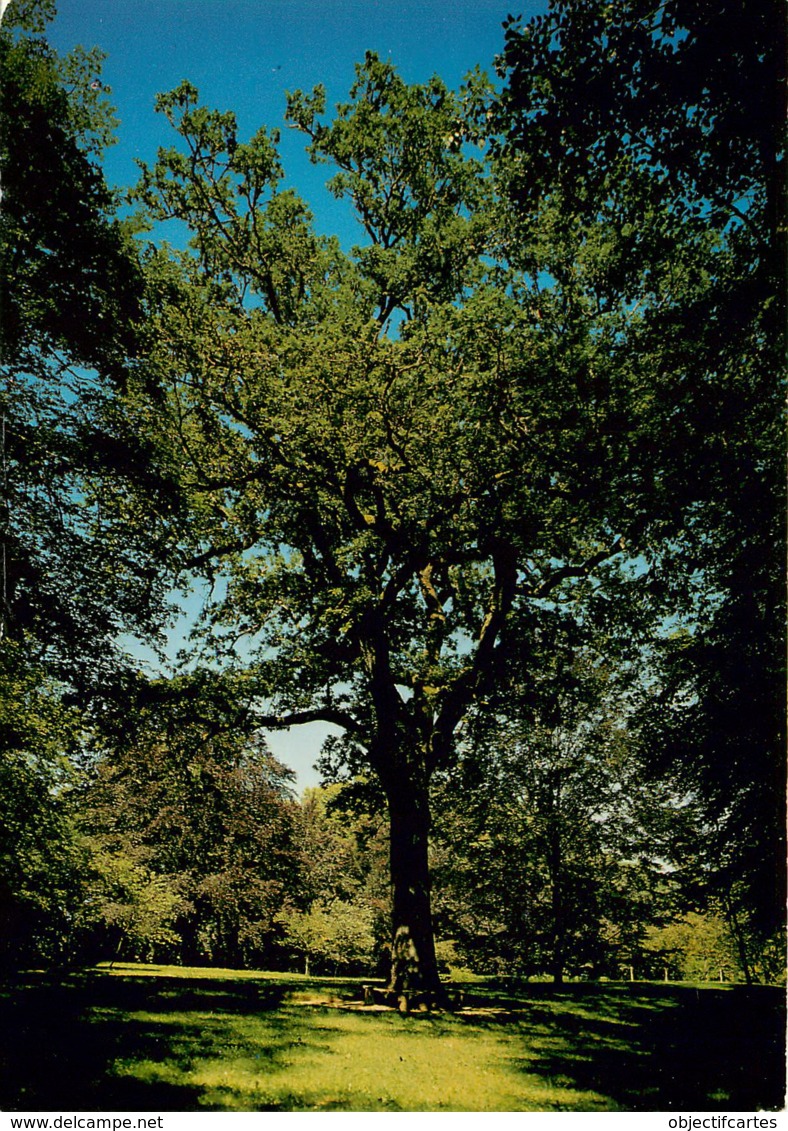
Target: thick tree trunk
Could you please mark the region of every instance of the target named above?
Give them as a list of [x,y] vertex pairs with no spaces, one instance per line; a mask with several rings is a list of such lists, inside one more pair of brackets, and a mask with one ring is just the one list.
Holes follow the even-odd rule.
[[390,785],[388,791],[390,826],[390,855],[392,894],[392,960],[389,990],[404,998],[417,994],[436,1000],[441,997],[441,985],[438,973],[432,924],[428,862],[428,840],[430,821],[428,790],[405,775]]

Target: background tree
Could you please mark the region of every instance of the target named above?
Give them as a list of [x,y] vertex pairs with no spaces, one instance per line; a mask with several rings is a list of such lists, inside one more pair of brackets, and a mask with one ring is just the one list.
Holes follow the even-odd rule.
[[685,916],[662,928],[654,927],[649,930],[644,941],[644,949],[652,958],[654,976],[659,976],[659,966],[663,965],[663,976],[692,981],[737,981],[744,975],[738,957],[736,944],[724,917],[720,915],[690,912]]
[[20,658],[8,641],[0,652],[0,797],[3,807],[3,822],[0,837],[0,916],[4,925],[0,939],[0,964],[17,966],[33,960],[59,962],[68,958],[75,923],[82,909],[90,876],[88,855],[77,834],[66,801],[79,780],[69,756],[79,749],[81,733],[79,714],[64,708],[46,673]]
[[535,617],[528,633],[522,633],[531,661],[527,669],[513,647],[508,677],[477,709],[457,760],[436,798],[438,858],[435,871],[440,931],[456,937],[472,968],[520,974],[549,974],[559,983],[566,973],[619,977],[622,965],[629,965],[647,927],[673,912],[679,900],[690,897],[681,867],[686,856],[680,832],[693,814],[671,781],[656,783],[645,773],[635,708],[643,674],[641,665],[627,664],[609,633],[596,636],[571,616],[554,609]]
[[301,955],[307,972],[324,970],[362,973],[381,963],[382,953],[387,946],[390,909],[387,851],[388,828],[380,809],[370,812],[366,804],[358,805],[358,791],[353,785],[337,782],[323,787],[306,790],[299,805],[299,842],[303,867],[302,887],[284,907],[279,917],[291,946]]
[[96,945],[106,945],[108,928],[121,954],[127,957],[174,955],[184,961],[243,966],[275,961],[279,933],[274,919],[286,898],[299,898],[303,865],[296,839],[297,811],[288,786],[292,775],[273,759],[244,713],[242,689],[228,676],[221,680],[202,671],[171,681],[140,682],[125,689],[113,728],[111,718],[104,719],[104,733],[116,733],[96,762],[89,787],[76,799],[77,821],[92,850],[98,874],[89,917],[99,929]]
[[85,847],[88,854],[89,879],[85,886],[85,898],[69,941],[72,954],[82,958],[123,959],[147,962],[181,959],[182,939],[177,929],[178,921],[189,908],[178,877],[164,876],[144,864],[145,854],[130,847],[120,851],[103,849],[99,838],[86,838]]
[[[508,165],[508,187],[523,229],[528,232],[546,210],[577,226],[580,263],[588,253],[584,228],[611,232],[599,273],[600,307],[623,285],[633,306],[645,304],[648,314],[626,344],[640,364],[652,366],[670,395],[660,406],[666,427],[655,451],[654,491],[668,491],[688,517],[680,533],[664,542],[643,580],[651,601],[657,597],[666,614],[692,625],[691,633],[671,635],[651,657],[663,691],[652,699],[651,738],[656,774],[668,767],[705,803],[716,894],[728,893],[729,915],[748,921],[763,941],[783,924],[785,903],[783,645],[780,637],[785,617],[783,435],[785,208],[785,19],[780,4],[675,0],[667,3],[579,4],[556,0],[546,14],[522,28],[510,19],[500,64],[504,87],[496,114]],[[686,269],[686,227],[705,229],[714,245],[705,282],[676,291],[681,301],[666,301],[665,279]]]
[[136,531],[121,522],[132,477],[147,478],[154,499],[161,484],[134,434],[133,420],[117,409],[113,394],[135,348],[134,322],[141,312],[142,279],[133,242],[114,214],[116,201],[104,182],[99,159],[111,132],[112,117],[100,79],[100,54],[78,51],[63,59],[49,48],[43,36],[54,5],[16,2],[5,12],[0,33],[0,531],[0,786],[8,836],[4,843],[1,868],[4,912],[22,927],[11,949],[19,957],[63,955],[81,900],[85,860],[64,802],[77,779],[73,760],[82,743],[85,719],[73,710],[77,702],[84,706],[121,663],[120,630],[148,632],[164,593]]
[[25,639],[29,653],[45,657],[49,669],[63,679],[90,681],[107,668],[121,627],[145,629],[155,587],[150,565],[132,528],[120,530],[120,501],[136,466],[142,478],[151,465],[134,434],[133,424],[118,411],[112,394],[137,347],[135,321],[141,313],[142,280],[131,236],[113,215],[116,201],[104,182],[99,162],[112,120],[99,78],[101,58],[97,53],[58,58],[40,35],[20,34],[6,16],[0,34],[0,180],[3,196],[0,211],[0,271],[3,313],[0,346],[2,477],[2,638]]
[[276,916],[284,931],[286,944],[302,958],[305,974],[365,973],[373,965],[376,945],[374,911],[360,902],[351,903],[338,899],[314,901],[305,912],[289,905]]

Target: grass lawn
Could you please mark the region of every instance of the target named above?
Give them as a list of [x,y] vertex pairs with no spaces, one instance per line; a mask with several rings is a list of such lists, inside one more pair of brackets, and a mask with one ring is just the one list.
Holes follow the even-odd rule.
[[784,1099],[784,994],[776,988],[662,986],[654,984],[529,985],[514,993],[492,983],[474,985],[462,1013],[409,1014],[361,1008],[359,982],[231,971],[124,965],[61,975],[34,973],[0,984],[0,1029],[5,1047],[0,1058],[0,1109],[7,1111],[255,1111],[598,1111],[613,1110],[692,1111],[780,1109]]

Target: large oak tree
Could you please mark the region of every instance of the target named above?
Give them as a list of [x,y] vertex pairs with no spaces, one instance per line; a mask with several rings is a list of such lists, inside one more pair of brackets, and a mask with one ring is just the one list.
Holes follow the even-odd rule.
[[[189,250],[151,249],[148,265],[151,341],[147,377],[137,405],[189,504],[189,520],[176,523],[182,569],[214,580],[204,626],[216,647],[247,668],[261,724],[280,727],[320,719],[343,728],[342,754],[371,768],[385,791],[390,815],[393,904],[393,990],[438,992],[427,858],[432,774],[451,761],[464,718],[507,664],[507,631],[518,608],[565,606],[619,575],[625,548],[646,553],[681,519],[681,509],[655,478],[663,418],[676,404],[674,374],[656,371],[628,348],[644,314],[632,300],[631,282],[652,268],[642,255],[603,303],[597,281],[623,239],[609,222],[568,224],[558,208],[547,209],[525,247],[516,239],[484,143],[489,91],[478,76],[455,96],[438,80],[409,87],[391,66],[368,54],[346,102],[326,123],[322,90],[291,96],[287,116],[308,138],[312,158],[335,166],[330,190],[353,206],[361,240],[350,252],[315,233],[306,205],[282,181],[275,136],[261,129],[248,143],[239,140],[234,115],[204,109],[189,83],[158,100],[181,140],[144,171],[138,192],[153,221],[180,220],[189,226]],[[661,303],[703,285],[698,270],[711,252],[699,222],[685,231],[683,268],[661,278]],[[648,211],[652,231],[661,223],[658,205]]]

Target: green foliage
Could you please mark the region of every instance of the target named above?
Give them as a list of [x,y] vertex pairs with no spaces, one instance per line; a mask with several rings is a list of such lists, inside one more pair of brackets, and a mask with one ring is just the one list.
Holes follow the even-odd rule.
[[300,805],[301,846],[307,869],[306,888],[313,898],[351,900],[361,898],[371,904],[385,907],[388,896],[387,845],[388,826],[381,812],[367,809],[365,797],[360,807],[356,799],[355,783],[337,783],[318,788],[305,790]]
[[335,899],[328,902],[316,901],[305,911],[287,907],[276,916],[284,931],[286,944],[305,960],[306,972],[348,973],[357,970],[362,973],[373,964],[376,945],[374,909],[359,901],[351,903]]
[[327,184],[334,196],[351,201],[369,243],[356,249],[361,275],[371,283],[378,303],[378,319],[382,324],[397,308],[415,312],[416,307],[444,300],[451,302],[472,277],[479,277],[476,261],[487,236],[483,208],[487,194],[482,162],[469,158],[463,144],[469,133],[468,108],[483,99],[489,87],[482,75],[472,75],[458,98],[435,76],[425,85],[407,86],[394,67],[368,52],[349,93],[350,101],[337,106],[334,123],[327,125],[318,120],[325,111],[325,91],[319,86],[309,95],[297,91],[288,101],[288,119],[311,138],[308,152],[316,162],[331,162],[338,170]]
[[[119,663],[117,637],[124,628],[146,634],[164,597],[150,542],[128,523],[128,512],[141,504],[131,485],[145,482],[147,504],[163,494],[162,476],[153,470],[154,455],[140,443],[129,408],[119,411],[114,392],[139,345],[135,323],[141,314],[142,277],[131,237],[114,215],[116,200],[105,184],[98,160],[112,121],[102,89],[95,90],[101,59],[87,52],[60,59],[39,35],[14,32],[12,23],[0,31],[0,282],[3,316],[0,331],[0,538],[2,542],[0,637],[22,642],[54,678],[81,691],[93,688]],[[23,30],[28,22],[24,5],[18,12]]]
[[[96,876],[94,910],[97,922],[113,928],[121,956],[177,956],[182,960],[246,963],[270,957],[277,935],[275,916],[286,897],[300,892],[300,862],[295,833],[296,812],[289,794],[289,772],[274,760],[250,725],[243,699],[243,682],[199,672],[185,678],[123,685],[117,705],[118,715],[104,717],[104,746],[89,784],[77,801],[76,818],[93,848]],[[102,955],[116,943],[101,931],[93,945]]]
[[785,619],[784,344],[786,25],[779,4],[675,0],[658,6],[638,1],[580,4],[555,0],[546,15],[521,28],[509,19],[500,67],[505,86],[494,116],[520,243],[549,215],[560,236],[576,243],[577,276],[596,297],[601,320],[618,299],[641,314],[615,348],[627,350],[634,365],[658,373],[660,430],[641,433],[655,459],[648,490],[685,514],[683,525],[662,529],[642,585],[647,600],[674,620],[683,617],[691,632],[672,636],[651,653],[655,683],[647,725],[656,776],[668,770],[706,805],[709,880],[714,898],[733,900],[735,915],[764,940],[780,929],[785,913],[785,718],[782,628]]
[[499,124],[506,128],[506,142],[536,163],[529,179],[523,174],[517,184],[526,195],[540,192],[546,186],[560,186],[571,207],[592,214],[613,186],[622,193],[633,171],[645,171],[656,193],[667,198],[678,222],[699,216],[720,231],[751,224],[762,242],[766,231],[760,225],[773,225],[780,184],[782,110],[785,99],[785,28],[778,5],[766,0],[745,6],[736,0],[673,0],[657,7],[640,0],[618,4],[590,3],[580,7],[569,0],[552,0],[548,12],[520,28],[512,17],[506,23],[506,43],[499,64],[506,82],[500,103]]
[[115,123],[101,89],[93,89],[101,66],[101,54],[80,52],[60,60],[41,37],[28,35],[14,36],[4,25],[0,35],[0,174],[3,195],[0,234],[0,267],[3,283],[2,364],[36,372],[59,349],[76,363],[113,365],[116,373],[133,341],[130,324],[140,315],[141,279],[133,250],[121,224],[112,215],[114,200],[96,163]]
[[335,784],[306,791],[300,803],[297,823],[302,864],[300,903],[291,898],[277,917],[285,932],[285,943],[315,972],[367,972],[379,965],[387,934],[390,911],[387,859],[387,824],[380,815],[349,807],[347,803],[354,790],[346,785]]
[[650,927],[644,942],[644,949],[656,959],[664,963],[674,977],[691,981],[742,980],[743,973],[736,951],[735,942],[723,918],[719,915],[691,913],[662,927]]
[[[437,816],[432,852],[445,957],[512,972],[610,971],[636,955],[651,917],[650,950],[681,953],[686,972],[722,950],[721,906],[744,973],[766,972],[782,916],[784,774],[778,638],[784,618],[781,393],[783,195],[780,132],[783,68],[774,5],[761,0],[746,16],[734,0],[579,5],[560,0],[523,30],[508,19],[499,97],[478,72],[455,94],[437,78],[412,86],[371,52],[359,66],[348,98],[327,120],[324,90],[291,94],[286,114],[359,222],[355,248],[316,234],[308,207],[285,183],[274,129],[240,139],[235,114],[205,108],[188,81],[156,100],[179,140],[141,172],[138,219],[121,224],[99,163],[114,126],[94,51],[59,59],[40,36],[52,8],[16,2],[0,34],[0,268],[3,280],[1,429],[0,790],[10,816],[2,850],[2,898],[16,924],[9,956],[62,954],[82,933],[122,954],[243,963],[275,956],[278,942],[323,966],[360,967],[379,951],[391,880],[393,988],[437,984],[427,852],[432,806]],[[348,788],[309,795],[298,812],[258,730],[320,720],[344,729],[324,750],[324,767],[386,797],[390,823],[351,809]],[[199,631],[206,667],[172,681],[132,677],[120,651],[123,631],[155,639],[171,583],[209,582]],[[131,233],[173,219],[186,227],[186,251],[132,242]],[[73,774],[74,755],[92,748],[89,781]],[[718,66],[722,48],[740,69]]]
[[438,931],[453,937],[471,968],[483,972],[552,976],[617,977],[623,964],[629,962],[647,925],[682,894],[682,836],[694,812],[666,783],[657,789],[643,771],[643,757],[636,732],[629,729],[637,670],[615,670],[604,657],[611,654],[611,642],[605,637],[601,655],[570,620],[560,630],[548,619],[529,634],[531,661],[527,683],[515,662],[507,680],[476,714],[455,767],[436,791],[436,840],[433,863]]
[[177,879],[154,873],[127,854],[111,853],[88,841],[93,879],[88,889],[87,902],[80,925],[84,931],[98,928],[117,944],[115,954],[123,952],[134,959],[149,960],[158,954],[176,954],[181,940],[175,928],[177,920],[184,910],[184,901],[178,889]]
[[[517,246],[495,166],[469,150],[488,91],[478,76],[457,96],[437,81],[409,88],[391,67],[370,54],[358,68],[349,101],[325,124],[323,93],[293,95],[287,113],[310,140],[310,154],[337,167],[331,190],[354,206],[365,242],[348,254],[312,233],[307,209],[279,187],[280,171],[268,132],[239,145],[233,116],[199,107],[195,90],[186,83],[158,103],[182,138],[182,150],[163,150],[136,190],[151,220],[183,220],[192,236],[188,255],[151,250],[148,259],[151,353],[133,406],[178,474],[189,517],[175,529],[183,564],[222,580],[204,626],[214,649],[236,657],[239,638],[269,708],[260,721],[275,727],[323,718],[346,730],[336,753],[376,774],[391,808],[394,911],[433,980],[426,859],[430,777],[454,757],[455,732],[476,701],[499,679],[530,610],[580,610],[604,579],[608,617],[625,616],[628,573],[620,568],[624,548],[656,560],[668,537],[680,537],[688,513],[654,463],[654,453],[673,438],[673,408],[680,378],[648,353],[641,362],[632,349],[647,321],[623,282],[601,307],[614,228],[608,219],[584,224],[581,234],[549,208],[523,246]],[[702,292],[715,258],[701,223],[686,228],[682,269],[660,275],[660,302],[672,307],[690,291]],[[152,380],[160,387],[155,406],[144,404]],[[639,257],[639,280],[652,261]]]
[[119,411],[115,391],[137,343],[134,321],[139,317],[142,279],[131,238],[114,215],[116,200],[105,184],[98,162],[114,121],[99,80],[101,56],[81,50],[60,59],[41,36],[53,6],[15,3],[0,28],[0,304],[0,750],[4,820],[2,851],[2,901],[8,924],[3,956],[14,961],[59,960],[75,953],[90,873],[87,848],[75,831],[71,801],[81,777],[75,770],[92,719],[74,706],[85,708],[122,662],[118,636],[124,629],[148,635],[166,593],[149,550],[125,521],[133,494],[130,484],[147,479],[148,501],[162,488],[150,453],[139,444],[129,410]]
[[48,23],[54,18],[56,10],[55,0],[11,0],[3,14],[3,30],[15,29],[34,34],[42,34],[45,30]]
[[[376,744],[374,717],[382,713],[367,672],[385,641],[386,665],[379,673],[395,726],[417,739],[434,713],[426,765],[449,755],[451,732],[481,680],[514,597],[525,602],[588,575],[594,564],[621,548],[613,534],[620,495],[591,472],[601,453],[593,448],[604,403],[594,403],[593,425],[570,386],[606,343],[595,344],[581,323],[567,357],[553,336],[535,323],[528,279],[492,267],[466,232],[463,263],[449,274],[447,291],[418,298],[411,266],[399,290],[374,277],[365,255],[385,251],[398,262],[418,253],[429,225],[473,224],[487,231],[486,183],[478,163],[448,145],[426,160],[460,110],[439,87],[407,91],[389,68],[370,58],[360,70],[353,103],[339,109],[333,126],[319,126],[301,109],[295,119],[311,135],[313,152],[347,165],[356,153],[363,172],[339,179],[370,233],[369,244],[349,258],[297,227],[274,231],[284,263],[304,251],[314,274],[300,273],[298,310],[284,319],[260,283],[265,263],[251,234],[277,226],[275,176],[268,174],[267,194],[226,202],[238,176],[238,146],[229,155],[226,118],[196,111],[192,89],[175,91],[165,101],[195,160],[167,151],[139,190],[156,219],[175,216],[193,224],[195,255],[184,263],[151,260],[156,354],[167,397],[151,421],[177,453],[192,504],[189,538],[195,563],[215,562],[227,574],[227,597],[210,612],[217,624],[252,634],[260,657],[275,648],[276,662],[260,660],[261,673],[284,708],[301,708],[341,720],[366,748]],[[410,103],[429,108],[431,132],[413,131],[420,148],[410,152]],[[405,316],[398,337],[380,333],[392,301]],[[258,288],[265,305],[242,306],[245,287]],[[423,162],[429,186],[409,183]],[[206,201],[197,224],[189,200]],[[517,562],[529,572],[517,587]],[[379,169],[371,152],[387,154]],[[419,285],[435,277],[423,267]],[[403,194],[389,199],[396,180]]]
[[0,653],[0,805],[4,814],[0,839],[0,902],[4,927],[0,949],[0,963],[22,963],[36,957],[58,962],[68,955],[74,921],[80,912],[88,871],[87,856],[70,819],[67,800],[78,779],[69,759],[79,741],[80,717],[63,707],[57,689],[42,670],[25,661],[18,647],[7,643]]

